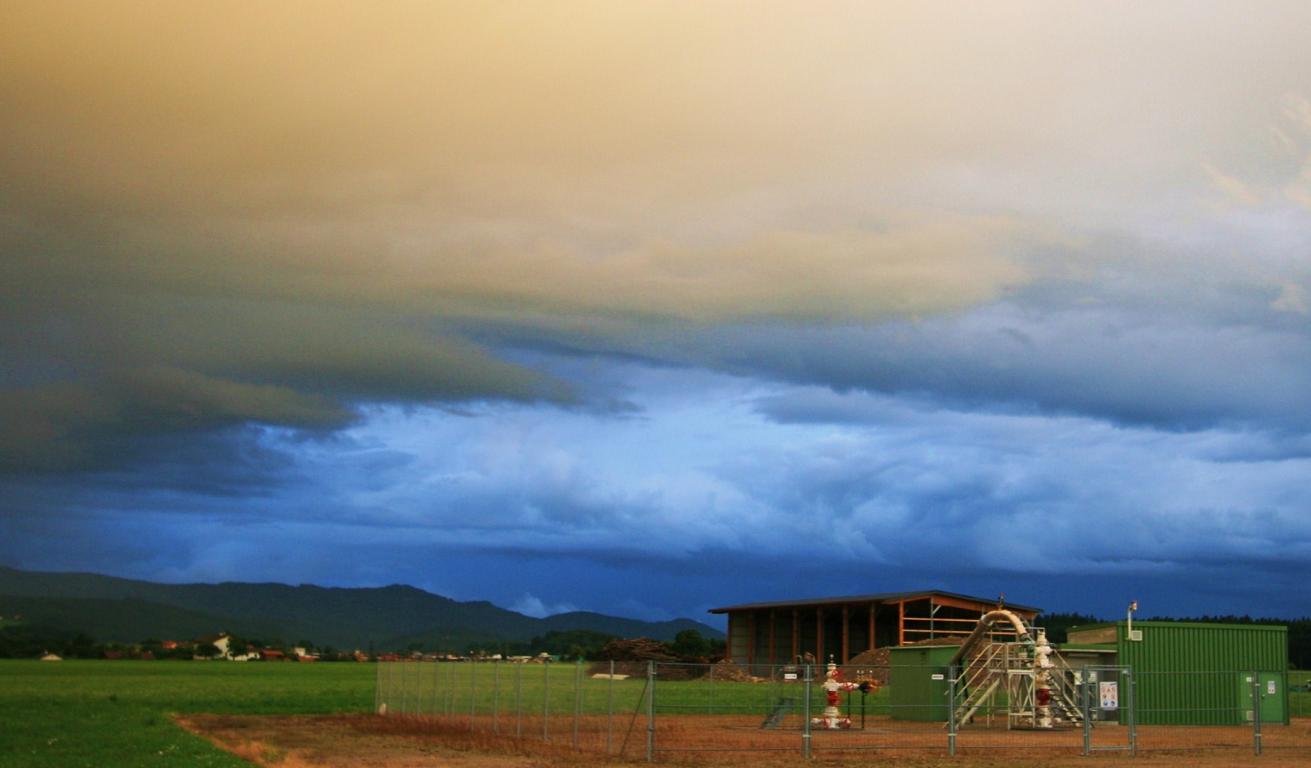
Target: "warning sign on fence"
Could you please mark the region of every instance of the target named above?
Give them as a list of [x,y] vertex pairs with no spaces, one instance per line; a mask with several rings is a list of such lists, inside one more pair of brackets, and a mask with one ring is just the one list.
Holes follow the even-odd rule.
[[1118,709],[1118,681],[1104,682],[1099,683],[1100,700],[1102,709],[1111,710]]

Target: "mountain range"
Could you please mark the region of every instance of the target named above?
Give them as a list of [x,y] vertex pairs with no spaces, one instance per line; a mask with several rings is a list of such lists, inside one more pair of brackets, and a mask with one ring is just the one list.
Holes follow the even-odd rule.
[[691,619],[653,622],[580,611],[535,618],[482,601],[462,602],[403,584],[372,588],[343,588],[271,583],[164,584],[87,573],[33,572],[0,566],[0,617],[20,614],[29,622],[79,630],[102,642],[137,642],[147,639],[190,639],[223,631],[246,637],[296,642],[306,638],[320,647],[402,649],[416,643],[430,650],[461,650],[480,643],[525,642],[553,631],[588,630],[623,637],[641,636],[670,641],[680,630],[695,629],[705,637],[720,638],[723,632]]

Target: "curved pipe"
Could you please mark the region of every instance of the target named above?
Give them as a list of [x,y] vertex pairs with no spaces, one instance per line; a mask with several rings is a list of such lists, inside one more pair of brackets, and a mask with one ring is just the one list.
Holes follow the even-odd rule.
[[1021,618],[1016,614],[1008,610],[998,609],[984,614],[980,619],[974,630],[967,638],[949,662],[951,666],[959,665],[963,659],[967,658],[979,642],[995,623],[1002,620],[1008,621],[1015,628],[1018,642],[1032,642],[1029,631]]

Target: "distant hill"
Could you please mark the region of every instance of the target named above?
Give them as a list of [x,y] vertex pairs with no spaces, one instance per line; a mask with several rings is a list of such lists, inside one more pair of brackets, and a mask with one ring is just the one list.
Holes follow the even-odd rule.
[[430,649],[463,649],[474,643],[525,642],[551,631],[585,629],[625,637],[643,636],[670,641],[680,631],[693,628],[706,637],[722,638],[720,631],[691,619],[649,622],[588,612],[574,612],[537,619],[481,601],[461,602],[402,584],[376,588],[328,588],[311,585],[292,586],[274,583],[165,584],[92,574],[24,571],[0,566],[0,615],[22,614],[30,621],[83,631],[100,641],[134,642],[146,639],[185,639],[222,630],[245,636],[294,642],[303,639],[343,649],[366,648],[390,649],[420,642]]

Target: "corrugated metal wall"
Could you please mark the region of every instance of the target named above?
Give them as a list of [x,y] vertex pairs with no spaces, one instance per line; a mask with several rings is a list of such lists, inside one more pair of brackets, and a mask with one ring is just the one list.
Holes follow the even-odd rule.
[[736,664],[747,664],[750,639],[747,613],[735,613],[729,615],[729,629],[726,648],[728,657]]
[[1247,683],[1249,673],[1273,673],[1279,676],[1278,695],[1283,698],[1281,721],[1287,723],[1287,630],[1283,627],[1248,625],[1159,622],[1134,622],[1134,630],[1142,632],[1142,641],[1128,641],[1125,623],[1117,623],[1118,664],[1131,666],[1137,683],[1136,701],[1139,724],[1186,724],[1205,725],[1240,724],[1249,720],[1251,707],[1250,687]]

